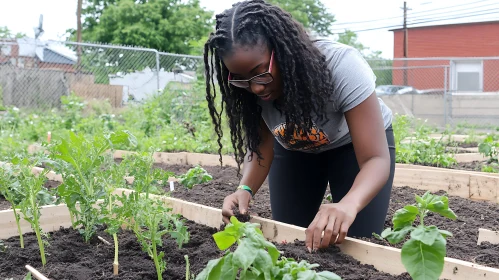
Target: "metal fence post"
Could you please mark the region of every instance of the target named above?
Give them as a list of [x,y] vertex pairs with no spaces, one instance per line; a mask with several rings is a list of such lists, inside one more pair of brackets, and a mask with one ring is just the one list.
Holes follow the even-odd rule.
[[156,49],[155,51],[156,55],[156,68],[157,84],[157,90],[159,95],[160,89],[160,74],[159,76],[160,68],[160,62],[159,53]]
[[447,87],[448,77],[447,79],[448,72],[448,68],[446,65],[444,68],[444,93],[443,91],[444,99],[444,128],[448,127],[447,126],[447,105],[448,107],[447,100]]

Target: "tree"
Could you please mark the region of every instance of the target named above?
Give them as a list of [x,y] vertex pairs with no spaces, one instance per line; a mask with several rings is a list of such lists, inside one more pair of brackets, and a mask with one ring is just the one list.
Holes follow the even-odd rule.
[[[85,18],[82,28],[82,40],[104,43],[139,46],[147,48],[151,48],[166,52],[188,54],[194,53],[195,49],[189,42],[199,40],[208,35],[213,27],[212,12],[206,11],[200,7],[199,0],[191,0],[187,1],[177,0],[99,0],[86,1],[81,15]],[[74,37],[75,31],[71,30],[71,37]]]
[[269,3],[276,5],[288,12],[298,21],[303,24],[305,28],[310,30],[318,35],[323,36],[333,35],[332,25],[335,20],[334,15],[330,13],[321,0],[268,0]]
[[13,34],[9,28],[8,27],[4,27],[0,26],[0,38],[3,39],[23,38],[27,35],[23,33],[19,33]]
[[374,51],[364,45],[358,41],[358,35],[354,32],[350,30],[346,30],[344,33],[338,34],[338,42],[351,46],[359,50],[366,59],[370,65],[377,78],[376,83],[378,85],[392,84],[392,70],[388,67],[392,67],[392,60],[384,59],[381,56],[382,51]]

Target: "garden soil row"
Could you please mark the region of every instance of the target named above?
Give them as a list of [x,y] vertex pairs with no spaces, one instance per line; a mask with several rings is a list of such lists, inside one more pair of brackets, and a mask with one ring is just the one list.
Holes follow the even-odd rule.
[[[25,234],[25,249],[20,249],[19,244],[19,237],[13,237],[6,240],[7,251],[0,254],[0,279],[8,279],[21,280],[26,274],[25,264],[30,264],[51,279],[59,280],[64,279],[72,280],[105,279],[131,279],[135,280],[148,279],[156,279],[156,274],[153,262],[141,249],[133,233],[126,231],[119,233],[119,255],[120,271],[118,276],[112,276],[112,264],[114,256],[114,247],[106,245],[96,238],[86,244],[77,231],[70,229],[62,229],[50,234],[50,246],[46,247],[47,259],[47,264],[43,269],[34,233]],[[204,268],[209,260],[221,257],[222,253],[217,247],[211,236],[217,229],[186,221],[190,232],[190,241],[179,249],[175,240],[163,238],[164,247],[159,250],[165,252],[165,258],[167,262],[167,269],[163,274],[163,279],[185,279],[186,265],[184,255],[189,255],[190,269],[192,273],[197,274]],[[283,256],[290,257],[300,260],[305,259],[320,265],[319,270],[326,270],[335,272],[345,280],[350,279],[410,279],[407,273],[397,276],[379,272],[370,265],[362,265],[354,259],[342,253],[335,247],[324,249],[312,254],[307,252],[303,243],[277,244],[279,250],[283,251]],[[97,235],[111,241],[112,237],[100,230]]]
[[[452,232],[454,236],[448,239],[447,248],[447,256],[492,267],[499,268],[499,245],[494,245],[487,243],[477,244],[479,227],[491,230],[499,230],[499,206],[493,203],[473,201],[459,197],[449,196],[449,207],[454,210],[458,217],[455,221],[436,215],[431,215],[425,218],[426,225],[435,225],[440,228]],[[213,180],[207,183],[194,186],[191,191],[178,185],[171,196],[184,200],[217,208],[222,208],[224,197],[234,191],[240,180],[236,177],[237,169],[230,167],[221,167],[205,166],[204,168],[213,176]],[[406,187],[394,187],[392,193],[388,214],[385,223],[385,227],[393,227],[392,220],[394,212],[408,204],[415,204],[414,194],[423,195],[424,191]],[[266,181],[253,200],[249,210],[253,215],[271,219],[270,196],[267,182]],[[179,174],[185,173],[190,166],[156,164],[157,167]],[[401,248],[401,245],[395,246],[373,238],[361,238],[374,243]],[[440,191],[439,196],[445,193]],[[325,195],[329,193],[328,189]]]

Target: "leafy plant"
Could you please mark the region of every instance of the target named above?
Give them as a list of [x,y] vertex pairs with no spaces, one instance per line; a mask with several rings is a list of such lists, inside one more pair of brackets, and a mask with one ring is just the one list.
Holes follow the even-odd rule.
[[162,193],[161,186],[167,182],[170,176],[174,176],[174,173],[163,170],[159,168],[154,168],[154,149],[149,152],[142,152],[140,153],[127,155],[121,164],[125,168],[129,176],[134,176],[133,188],[136,192],[144,192],[148,198],[150,193],[158,194]]
[[196,167],[189,169],[186,173],[181,175],[179,178],[179,182],[187,188],[192,189],[193,185],[200,184],[211,181],[213,178],[206,170],[199,166],[196,166]]
[[[403,208],[396,211],[392,220],[394,229],[388,228],[381,233],[381,238],[385,238],[392,244],[396,244],[402,242],[409,233],[411,237],[404,244],[401,251],[402,262],[408,272],[414,280],[425,279],[438,279],[443,270],[446,253],[446,238],[452,235],[449,231],[439,229],[435,226],[426,226],[423,219],[431,212],[439,214],[444,217],[454,220],[456,217],[455,213],[449,208],[448,202],[448,198],[445,196],[432,195],[428,190],[422,197],[415,195],[416,204],[412,205],[408,205]],[[413,224],[419,216],[419,225],[415,228]]]
[[20,239],[20,244],[21,248],[24,248],[24,241],[22,231],[20,225],[20,215],[18,212],[19,205],[24,198],[24,195],[21,189],[20,183],[17,179],[14,170],[13,166],[5,164],[0,166],[0,193],[11,205],[16,222],[18,232]]
[[[72,224],[74,228],[81,225],[80,232],[83,236],[86,243],[89,241],[96,231],[96,226],[102,221],[102,213],[94,204],[101,199],[106,199],[106,183],[102,175],[102,169],[105,169],[106,157],[108,158],[108,163],[112,158],[112,154],[107,152],[109,149],[113,149],[114,145],[125,142],[132,143],[136,141],[134,137],[126,131],[117,132],[106,135],[96,135],[91,138],[81,134],[77,135],[70,131],[68,137],[63,137],[49,146],[51,152],[50,156],[55,162],[53,169],[58,173],[62,174],[63,182],[58,188],[58,193],[60,197],[67,205],[71,214]],[[103,207],[107,207],[104,202]]]
[[36,236],[39,247],[43,267],[46,265],[46,260],[44,247],[45,242],[41,237],[46,235],[42,231],[40,225],[40,215],[41,217],[40,206],[51,204],[55,201],[53,198],[44,186],[45,181],[47,180],[46,175],[49,171],[46,169],[36,176],[32,172],[32,166],[27,158],[21,159],[15,158],[12,163],[20,167],[19,181],[20,183],[20,190],[24,193],[25,197],[19,204],[20,210],[23,214],[23,219],[29,222]]
[[492,135],[488,135],[479,145],[479,152],[483,155],[488,158],[487,163],[487,165],[483,166],[482,169],[483,172],[495,173],[499,173],[499,141],[494,140],[494,136]]
[[232,216],[228,225],[221,231],[214,234],[213,237],[217,245],[220,250],[226,250],[236,243],[238,245],[234,252],[226,251],[223,257],[209,261],[206,267],[197,275],[196,280],[215,279],[312,279],[320,280],[325,279],[336,280],[341,278],[335,274],[326,271],[318,273],[313,270],[317,265],[311,265],[304,261],[298,263],[292,259],[282,257],[279,261],[280,253],[274,244],[266,240],[259,228],[259,224],[246,222],[241,224],[235,216]]
[[166,208],[160,199],[156,199],[148,198],[134,191],[126,199],[122,200],[124,204],[124,210],[133,218],[128,220],[128,227],[133,230],[143,250],[153,259],[156,269],[158,280],[163,279],[162,274],[166,268],[166,262],[164,259],[164,251],[158,253],[157,246],[161,247],[163,243],[162,238],[167,234],[174,238],[180,249],[183,244],[188,242],[189,238],[189,234],[185,225],[178,215],[168,214],[173,209]]

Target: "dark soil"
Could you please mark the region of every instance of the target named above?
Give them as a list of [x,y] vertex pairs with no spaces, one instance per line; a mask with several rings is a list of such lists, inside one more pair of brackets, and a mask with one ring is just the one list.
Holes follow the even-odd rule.
[[[449,204],[459,218],[454,221],[438,216],[430,216],[425,219],[427,223],[452,232],[454,236],[448,240],[447,256],[499,268],[499,245],[477,245],[478,229],[483,228],[491,230],[499,230],[499,206],[493,203],[472,201],[468,199],[451,196],[449,200]],[[222,207],[225,196],[233,192],[240,180],[236,177],[236,169],[229,167],[214,167],[206,166],[205,168],[213,177],[213,181],[195,186],[190,191],[178,185],[171,196],[184,200],[218,208]],[[423,195],[423,191],[406,187],[400,188],[393,188],[389,212],[385,224],[386,228],[392,226],[391,218],[394,212],[406,205],[414,203],[414,194]],[[257,193],[249,208],[250,214],[271,219],[270,200],[268,185],[266,181]],[[156,165],[177,174],[185,173],[189,168],[188,166],[166,165]],[[372,237],[369,241],[384,245],[391,246]]]
[[[0,253],[0,279],[9,278],[22,279],[26,273],[24,266],[28,264],[34,267],[51,279],[85,280],[90,279],[157,279],[153,261],[141,249],[133,233],[126,231],[119,234],[119,252],[120,274],[116,277],[112,275],[112,265],[114,254],[114,246],[109,246],[104,244],[96,238],[85,244],[78,232],[71,229],[63,229],[59,231],[51,233],[50,246],[46,247],[47,259],[47,266],[42,269],[35,234],[25,234],[25,249],[20,249],[18,236],[6,240],[7,249],[6,253]],[[216,228],[211,228],[188,221],[187,223],[191,237],[189,242],[180,249],[173,239],[163,238],[164,246],[159,250],[165,252],[167,264],[167,269],[163,274],[163,279],[185,279],[185,263],[184,255],[189,255],[190,269],[192,273],[197,274],[204,268],[209,260],[221,257],[222,253],[213,241],[212,234],[216,232]],[[279,249],[285,252],[283,256],[296,258],[298,260],[307,259],[311,262],[320,264],[319,270],[327,270],[335,272],[344,279],[410,279],[407,274],[397,276],[381,273],[369,265],[362,265],[357,261],[350,257],[341,253],[337,247],[333,247],[311,254],[306,251],[303,243],[299,242],[295,244],[278,244]],[[98,235],[110,241],[113,239],[103,231],[99,231]]]
[[[473,201],[459,197],[449,196],[449,206],[457,215],[457,220],[451,220],[438,215],[429,214],[425,219],[425,225],[435,225],[441,229],[447,230],[453,233],[453,237],[448,238],[447,247],[447,257],[454,258],[492,267],[499,268],[499,245],[484,244],[477,246],[478,234],[478,229],[481,228],[497,231],[499,230],[499,219],[497,218],[499,213],[499,206],[493,203]],[[385,227],[392,227],[392,218],[395,211],[408,204],[414,203],[414,194],[423,195],[424,191],[414,189],[407,187],[401,188],[394,188],[392,194],[392,198],[390,202],[389,211],[385,223]],[[403,244],[393,245],[375,238],[365,239],[364,240],[383,245],[401,248]],[[442,190],[438,195],[445,195]]]
[[[9,202],[5,200],[5,199],[1,194],[0,196],[0,211],[3,210],[9,209],[11,205],[10,204]],[[57,181],[47,180],[44,186],[49,189],[50,189],[58,187],[61,183]]]

